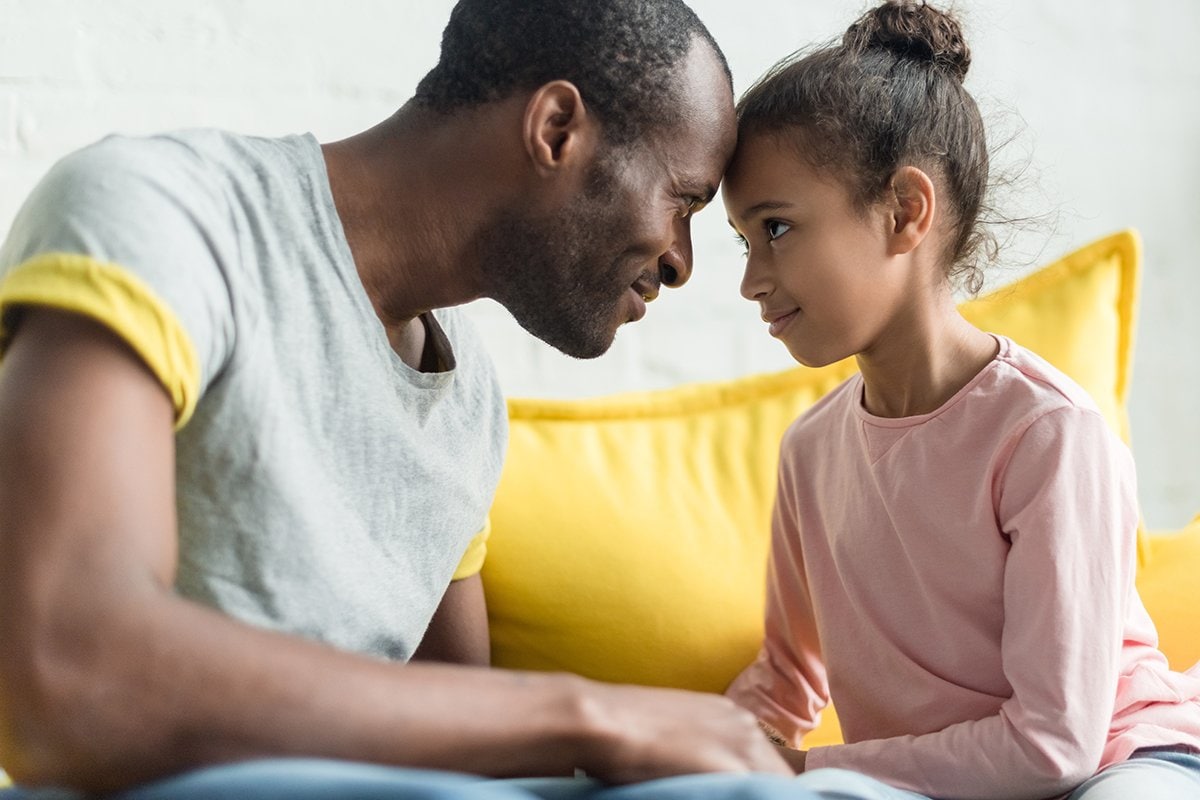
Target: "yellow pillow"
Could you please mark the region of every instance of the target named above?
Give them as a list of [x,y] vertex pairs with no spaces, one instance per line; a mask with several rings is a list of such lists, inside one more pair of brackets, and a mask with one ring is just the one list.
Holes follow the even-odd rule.
[[[761,638],[766,562],[779,440],[791,421],[855,370],[853,359],[820,369],[802,368],[725,382],[597,399],[568,401],[510,400],[511,445],[491,516],[489,551],[482,573],[488,601],[494,663],[500,667],[569,671],[603,680],[721,692],[756,653]],[[1138,276],[1139,241],[1129,230],[1091,244],[1011,286],[964,305],[963,313],[981,328],[1007,335],[1047,358],[1088,389],[1115,430],[1127,437],[1125,402],[1129,381]]]
[[1200,572],[1200,514],[1180,532],[1156,532],[1147,540],[1153,557],[1138,571],[1137,584],[1139,595],[1154,621],[1159,637],[1159,648],[1165,654],[1172,669],[1183,672],[1200,662],[1200,627],[1196,624],[1200,616],[1200,583],[1195,579]]

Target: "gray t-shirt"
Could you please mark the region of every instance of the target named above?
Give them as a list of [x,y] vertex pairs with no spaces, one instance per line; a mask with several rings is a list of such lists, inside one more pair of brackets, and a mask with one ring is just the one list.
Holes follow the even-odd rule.
[[413,370],[394,353],[359,279],[333,203],[321,150],[311,135],[267,140],[212,131],[191,131],[146,138],[109,137],[58,162],[21,210],[0,253],[0,302],[10,329],[21,306],[41,302],[92,315],[124,337],[146,359],[176,402],[179,551],[178,592],[250,623],[324,641],[342,648],[401,660],[411,656],[471,539],[482,530],[500,472],[507,432],[504,402],[490,361],[469,322],[456,310],[439,310],[435,316],[454,352],[452,368],[436,374]]

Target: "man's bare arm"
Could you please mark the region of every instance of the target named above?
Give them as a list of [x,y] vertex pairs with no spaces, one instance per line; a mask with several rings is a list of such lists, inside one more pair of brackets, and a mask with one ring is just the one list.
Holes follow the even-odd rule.
[[434,664],[393,665],[244,625],[173,594],[176,554],[173,409],[164,391],[135,355],[105,329],[85,319],[42,309],[27,313],[0,368],[0,692],[0,761],[15,779],[31,784],[58,783],[97,791],[122,787],[204,764],[271,755],[309,755],[502,775],[560,773],[576,765],[611,781],[628,781],[686,772],[757,769],[783,772],[786,767],[762,738],[751,716],[723,698],[664,690],[605,686],[562,675],[537,675]]
[[476,574],[450,584],[426,631],[425,636],[413,656],[413,660],[484,666],[490,665],[490,646],[485,596],[480,575]]

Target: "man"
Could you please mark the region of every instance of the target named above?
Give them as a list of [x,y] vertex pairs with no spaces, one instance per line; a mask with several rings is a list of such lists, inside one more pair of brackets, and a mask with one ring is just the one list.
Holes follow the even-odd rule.
[[[18,782],[111,792],[184,773],[130,797],[321,796],[431,795],[466,780],[403,770],[364,773],[350,761],[506,776],[585,772],[615,783],[708,771],[786,771],[748,716],[722,698],[490,670],[479,568],[482,528],[500,468],[505,432],[504,405],[482,346],[454,307],[480,297],[496,298],[530,332],[575,357],[604,353],[621,324],[638,319],[662,286],[681,286],[692,270],[689,217],[711,198],[735,143],[731,86],[722,55],[696,16],[680,2],[463,0],[452,13],[439,63],[397,115],[358,136],[322,147],[309,137],[263,140],[204,130],[143,139],[110,138],[61,161],[28,199],[0,254],[0,642],[0,762]],[[190,772],[207,766],[287,755],[321,757],[325,762],[271,762]],[[474,793],[516,791],[502,784],[470,784]]]

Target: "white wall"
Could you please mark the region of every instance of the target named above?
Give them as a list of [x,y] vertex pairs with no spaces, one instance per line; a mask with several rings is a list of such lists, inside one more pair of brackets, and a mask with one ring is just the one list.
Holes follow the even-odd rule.
[[[1190,309],[1200,301],[1200,271],[1196,264],[1200,192],[1200,2],[1188,0],[959,0],[976,58],[968,84],[1002,130],[1010,130],[1017,111],[1025,121],[1008,160],[1028,155],[1031,165],[1015,212],[1058,213],[1052,228],[1020,240],[1016,261],[1047,260],[1111,230],[1135,225],[1145,237],[1146,265],[1131,412],[1145,515],[1151,527],[1179,527],[1200,509],[1200,315]],[[435,59],[450,0],[289,0],[0,0],[0,232],[5,231],[22,198],[57,157],[110,131],[143,132],[190,126],[215,126],[268,135],[307,130],[328,141],[375,123],[401,104]],[[697,270],[687,290],[664,293],[644,322],[622,331],[612,352],[596,362],[572,362],[528,338],[497,307],[480,303],[473,312],[489,337],[507,390],[512,394],[574,396],[716,379],[791,366],[785,350],[766,336],[752,306],[737,295],[740,259],[718,205],[696,220]],[[740,92],[777,58],[804,44],[836,35],[866,6],[861,0],[693,0],[727,53]],[[1004,283],[1020,274],[1015,268],[994,279]]]

